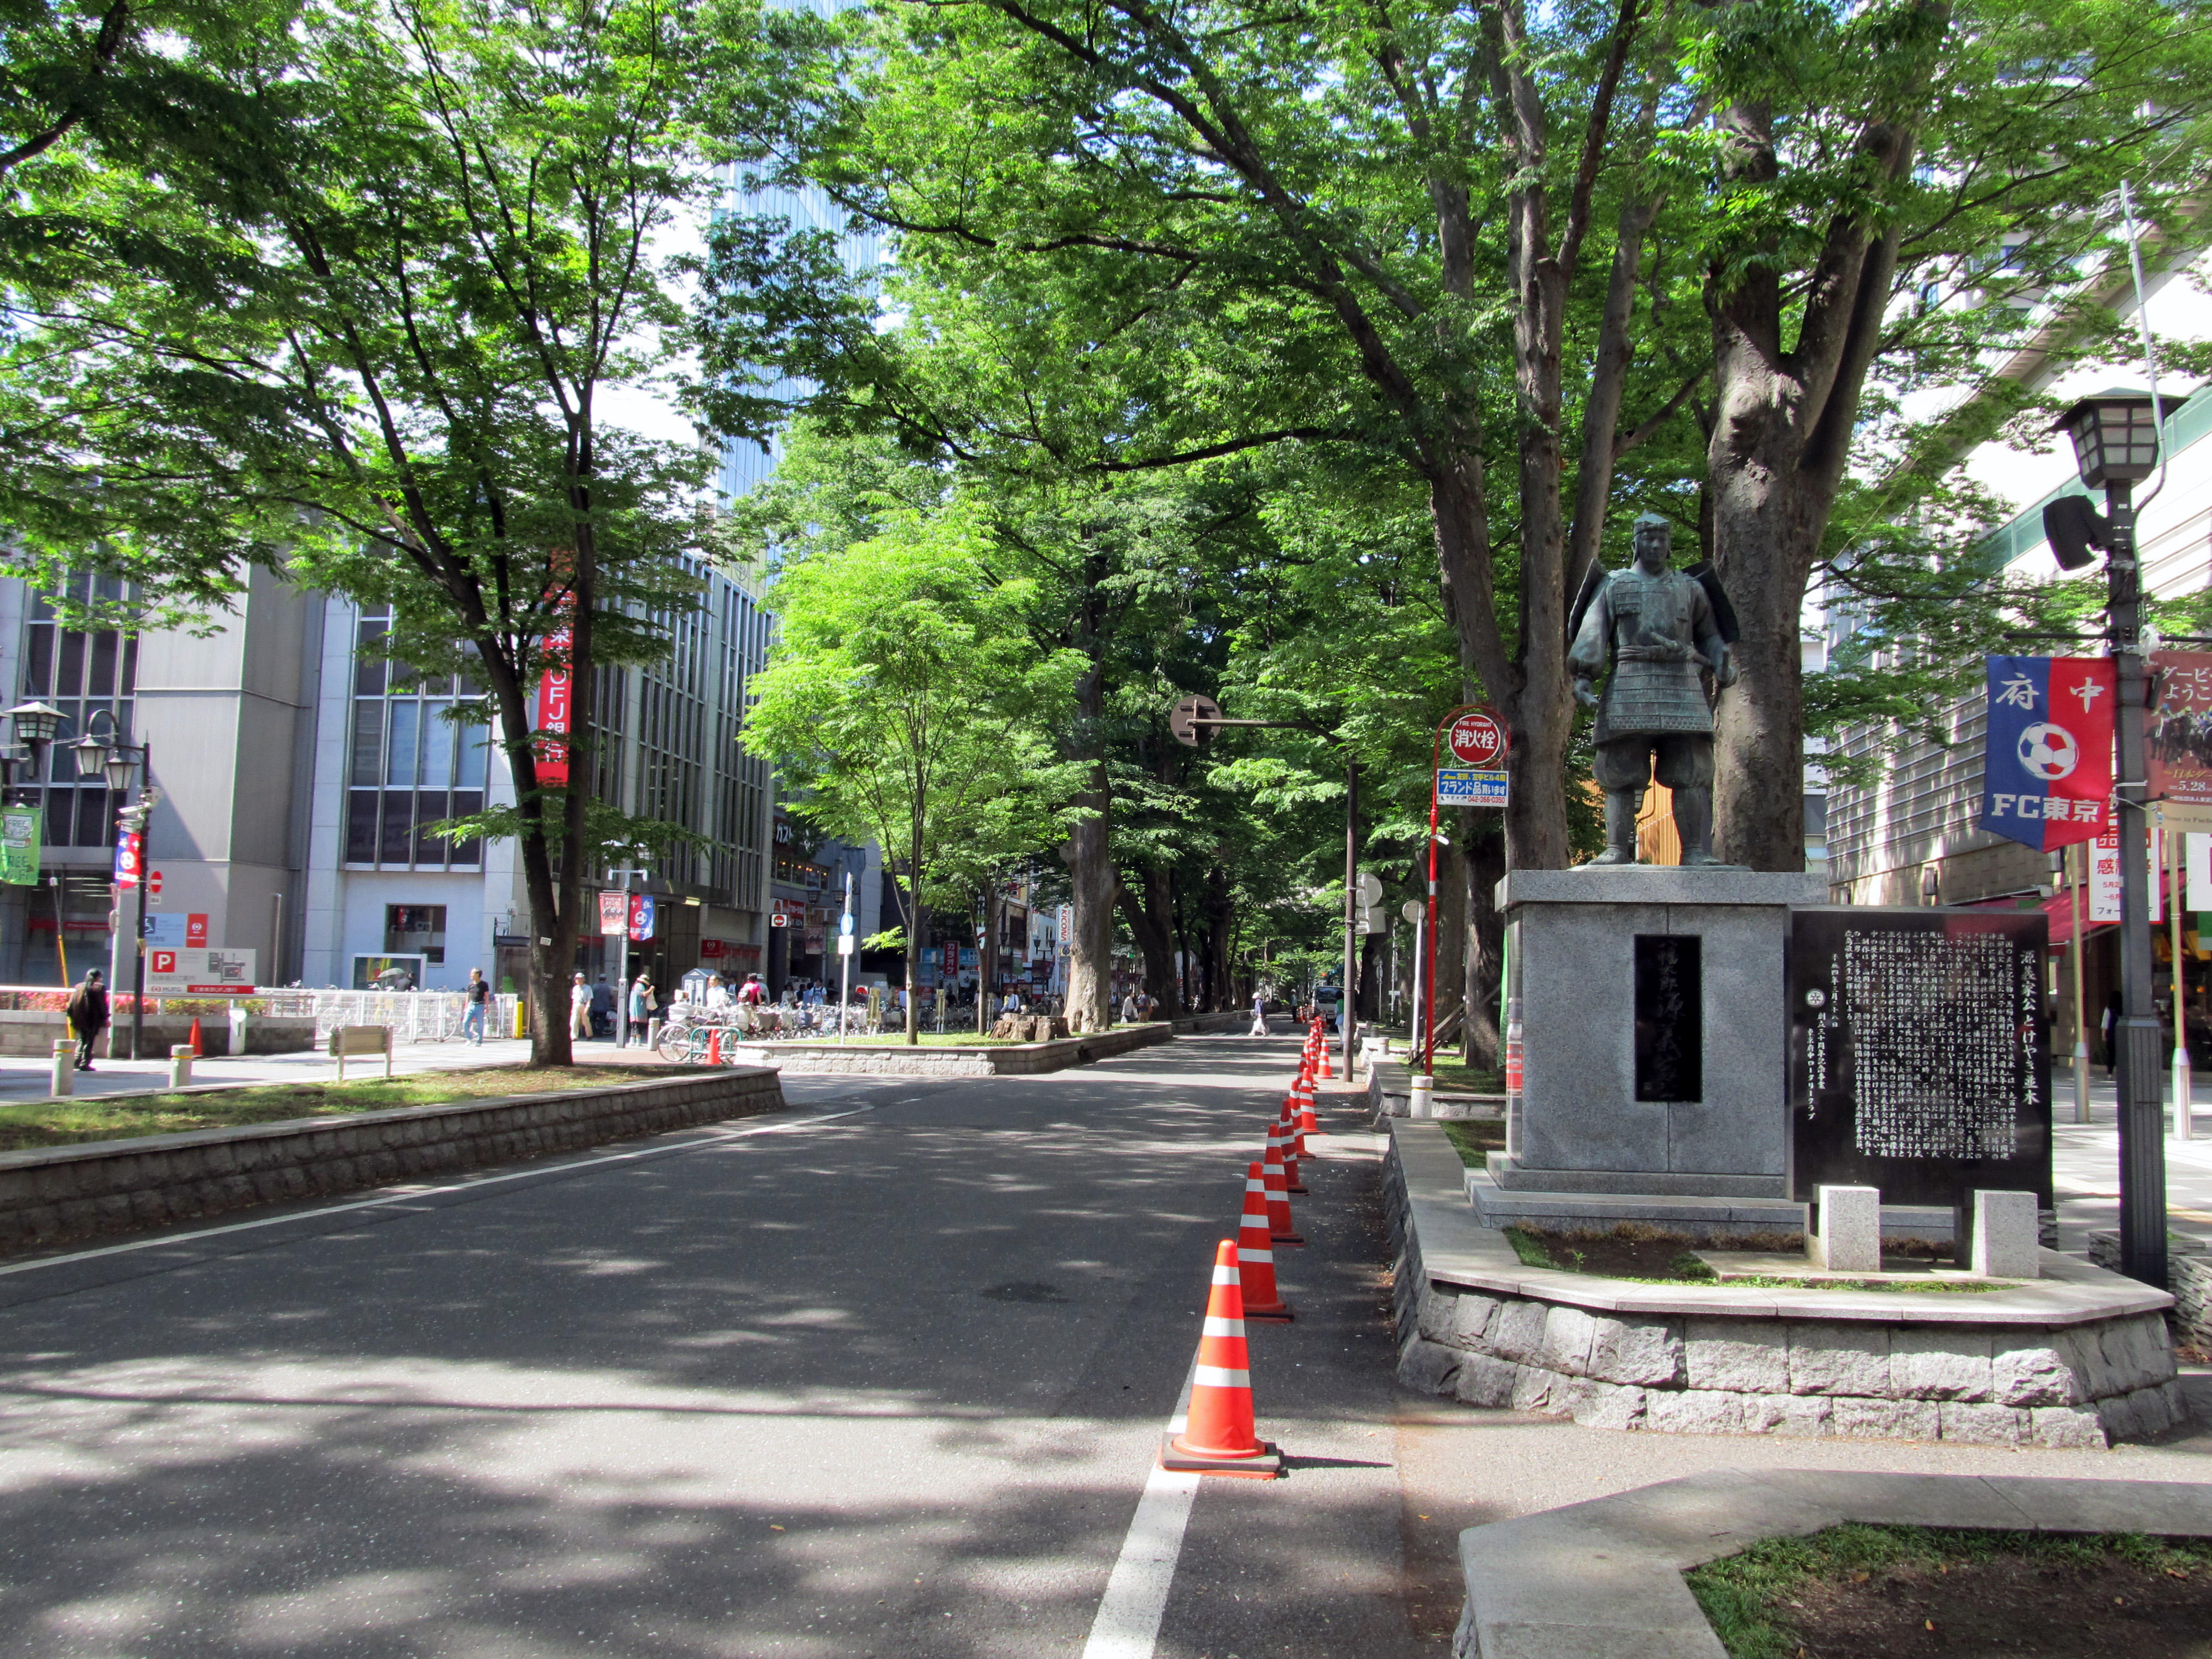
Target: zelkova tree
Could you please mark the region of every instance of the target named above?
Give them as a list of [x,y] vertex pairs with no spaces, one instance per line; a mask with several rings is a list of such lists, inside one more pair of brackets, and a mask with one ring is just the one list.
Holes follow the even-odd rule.
[[[1603,511],[1571,538],[1560,500],[1565,453],[1566,289],[1613,240],[1623,198],[1601,168],[1644,17],[1632,4],[1593,38],[1562,35],[1540,53],[1522,37],[1518,12],[1382,14],[1365,9],[1142,6],[977,2],[902,9],[854,72],[854,98],[809,163],[854,210],[902,233],[902,260],[924,281],[1063,319],[1067,358],[1040,376],[1098,395],[971,406],[945,435],[974,447],[1034,444],[1063,468],[1125,471],[1188,464],[1285,442],[1357,445],[1387,457],[1425,494],[1439,575],[1464,668],[1508,714],[1519,774],[1509,829],[1521,864],[1562,865],[1568,851],[1560,781],[1572,720],[1562,659],[1571,559],[1594,550]],[[1640,419],[1668,403],[1632,385],[1629,305],[1607,309],[1587,447],[1607,467],[1625,445],[1612,418],[1633,402]],[[1488,478],[1500,430],[1520,433],[1518,506],[1497,515]],[[908,420],[889,375],[866,385],[872,404]],[[1636,268],[1632,253],[1606,281],[1626,294]],[[1555,123],[1577,135],[1564,161],[1553,151]],[[1030,378],[1011,363],[1001,384]]]
[[[493,0],[327,0],[269,18],[270,27],[173,42],[198,84],[223,89],[189,133],[118,154],[64,134],[14,175],[18,191],[131,235],[143,258],[114,252],[119,236],[82,239],[66,286],[15,287],[0,406],[11,464],[0,498],[22,559],[53,570],[92,558],[136,581],[149,611],[217,600],[251,560],[395,611],[392,653],[417,668],[461,670],[476,681],[514,779],[516,805],[466,828],[518,838],[531,917],[533,1056],[542,1064],[570,1058],[559,988],[577,948],[583,881],[611,848],[641,832],[592,799],[597,668],[653,659],[666,648],[661,617],[697,592],[685,565],[711,551],[714,527],[700,447],[648,441],[610,416],[611,394],[662,386],[678,370],[689,326],[655,242],[705,209],[735,115],[779,96],[779,30],[744,3],[565,0],[548,9]],[[569,719],[560,733],[538,729],[538,684],[547,671],[569,674]]]
[[[1608,534],[1617,485],[1698,526],[1738,599],[1743,684],[1722,703],[1723,851],[1765,868],[1802,862],[1798,635],[1805,583],[1856,455],[1872,365],[1893,357],[1900,383],[1974,385],[2101,234],[2094,204],[2124,171],[2164,215],[2203,170],[2197,130],[2212,88],[2194,9],[2140,0],[2039,0],[2003,9],[1898,0],[1850,9],[1798,0],[1693,7],[1636,0],[1532,10],[1521,0],[1445,7],[1150,5],[1140,0],[954,0],[888,9],[805,163],[854,210],[894,230],[915,280],[1060,323],[1058,361],[1009,359],[939,435],[973,453],[1028,447],[1064,470],[1167,467],[1279,444],[1354,446],[1392,463],[1425,495],[1442,589],[1471,690],[1498,705],[1515,732],[1508,855],[1523,867],[1566,861],[1568,811],[1559,786],[1574,724],[1562,665],[1566,607]],[[821,376],[888,419],[921,427],[881,341],[849,335]],[[1085,384],[1130,395],[1051,396]]]
[[1906,0],[1847,9],[1793,1],[1717,7],[1696,43],[1688,83],[1713,118],[1698,130],[1707,187],[1694,233],[1714,362],[1705,461],[1709,545],[1743,623],[1738,690],[1718,706],[1717,848],[1724,858],[1764,870],[1800,868],[1803,706],[1800,619],[1810,576],[1837,548],[1831,523],[1855,480],[1890,473],[1871,494],[1877,522],[1852,527],[1877,538],[1941,482],[1948,462],[1976,435],[1945,421],[1917,431],[1896,421],[1893,398],[1904,387],[1988,385],[1975,410],[1985,433],[2028,402],[2034,378],[2098,312],[2102,286],[2080,281],[2113,251],[2112,196],[2124,178],[2173,225],[2206,175],[2212,58],[2201,6],[2050,0],[2007,6]]
[[896,513],[875,538],[814,553],[782,572],[771,593],[781,626],[769,668],[752,679],[745,741],[774,761],[805,815],[841,838],[880,844],[904,894],[908,1042],[918,1042],[917,1008],[925,916],[933,897],[968,892],[997,857],[1035,851],[1066,833],[1059,810],[1074,787],[1055,754],[1051,729],[1065,714],[1082,663],[1071,653],[1039,653],[1029,629],[1034,595],[1025,581],[994,580],[977,556],[974,530],[959,511]]

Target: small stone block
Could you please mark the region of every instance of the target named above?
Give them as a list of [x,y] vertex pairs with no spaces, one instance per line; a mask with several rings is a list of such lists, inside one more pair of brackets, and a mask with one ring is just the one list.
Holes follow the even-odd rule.
[[1973,1195],[1971,1270],[1978,1277],[2023,1279],[2036,1279],[2039,1272],[2039,1232],[2037,1195],[2031,1192],[1976,1191]]
[[1822,1185],[1816,1188],[1815,1221],[1807,1230],[1807,1251],[1811,1265],[1820,1271],[1876,1273],[1881,1270],[1881,1207],[1879,1189],[1872,1187]]

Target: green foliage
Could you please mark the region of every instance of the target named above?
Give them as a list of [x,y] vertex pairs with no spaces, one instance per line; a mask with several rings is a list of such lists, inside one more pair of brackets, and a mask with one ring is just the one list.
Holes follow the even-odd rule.
[[1024,581],[992,577],[965,514],[896,514],[874,538],[815,552],[786,568],[771,592],[781,626],[769,669],[754,678],[744,735],[756,751],[771,757],[805,815],[842,838],[878,842],[909,895],[925,899],[969,890],[988,868],[1056,840],[1071,781],[1053,756],[1049,732],[1064,712],[1079,664],[1070,654],[1037,651],[1026,623],[1034,593]]

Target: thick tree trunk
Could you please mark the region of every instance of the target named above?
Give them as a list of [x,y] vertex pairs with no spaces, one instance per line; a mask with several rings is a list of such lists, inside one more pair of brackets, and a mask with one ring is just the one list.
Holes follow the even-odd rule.
[[1439,849],[1434,1003],[1437,1030],[1443,1030],[1462,1002],[1465,981],[1464,969],[1467,904],[1466,882],[1460,861],[1449,849]]
[[1135,887],[1124,878],[1118,890],[1117,902],[1142,955],[1146,991],[1161,1003],[1161,1017],[1173,1018],[1182,1012],[1173,952],[1171,883],[1166,872],[1155,866],[1146,866]]
[[1075,645],[1089,657],[1091,665],[1076,686],[1076,719],[1070,746],[1074,757],[1085,763],[1087,787],[1071,803],[1079,811],[1059,853],[1070,872],[1073,924],[1067,976],[1066,1014],[1072,1032],[1101,1032],[1112,1024],[1111,966],[1114,907],[1118,878],[1110,854],[1111,788],[1105,764],[1105,688],[1103,663],[1104,560],[1089,559]]
[[1463,985],[1467,1014],[1462,1022],[1460,1050],[1463,1062],[1481,1070],[1497,1070],[1501,1063],[1502,1042],[1498,1024],[1499,989],[1503,969],[1504,918],[1495,902],[1496,887],[1506,871],[1504,837],[1496,830],[1469,832],[1463,821],[1457,864],[1465,891],[1467,921],[1463,930],[1464,957]]
[[1206,901],[1206,931],[1204,938],[1206,1000],[1209,1012],[1223,1012],[1239,1004],[1232,978],[1234,908],[1227,868],[1217,864],[1208,870]]
[[1828,502],[1809,503],[1793,466],[1778,476],[1751,462],[1717,471],[1714,480],[1716,566],[1744,631],[1733,653],[1738,683],[1720,693],[1716,711],[1716,848],[1723,860],[1759,871],[1795,872],[1803,870],[1803,698],[1801,636],[1802,605],[1820,532],[1808,519],[1825,521]]

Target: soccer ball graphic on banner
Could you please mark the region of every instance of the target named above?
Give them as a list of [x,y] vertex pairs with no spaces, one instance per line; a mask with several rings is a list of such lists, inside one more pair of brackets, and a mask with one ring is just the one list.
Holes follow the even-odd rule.
[[2081,749],[2073,736],[2063,727],[2047,723],[2039,723],[2024,729],[2018,741],[2017,750],[2021,765],[2031,774],[2045,782],[2055,782],[2065,778],[2075,769],[2081,759]]

